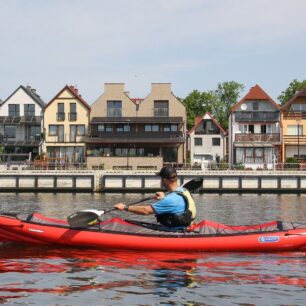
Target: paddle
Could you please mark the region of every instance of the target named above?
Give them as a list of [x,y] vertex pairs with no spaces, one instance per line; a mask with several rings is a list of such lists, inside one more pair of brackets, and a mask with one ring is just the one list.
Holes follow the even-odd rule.
[[[106,211],[102,210],[101,211],[92,209],[84,210],[76,212],[67,217],[67,220],[71,228],[87,227],[96,224],[96,223],[101,220],[99,219],[103,214],[116,210],[116,208],[111,208],[113,209],[105,210]],[[202,178],[197,178],[191,180],[187,182],[180,186],[186,189],[190,192],[194,192],[202,186],[203,180]],[[155,196],[151,197],[148,197],[126,205],[127,207],[129,206],[138,204],[147,201],[155,199]]]

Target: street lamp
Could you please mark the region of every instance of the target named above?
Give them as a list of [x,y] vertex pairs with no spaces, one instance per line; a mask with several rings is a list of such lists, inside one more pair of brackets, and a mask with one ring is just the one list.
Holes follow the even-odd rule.
[[297,130],[298,135],[297,133],[298,139],[298,161],[300,157],[300,123],[301,119],[297,119],[297,128],[298,132]]
[[[129,150],[130,146],[129,142],[128,137],[126,138],[127,142],[126,140],[127,146],[127,162],[126,167],[127,165],[127,170],[129,170]],[[126,119],[127,125],[128,125],[128,129],[127,132],[130,133],[130,121],[131,121],[130,119]]]

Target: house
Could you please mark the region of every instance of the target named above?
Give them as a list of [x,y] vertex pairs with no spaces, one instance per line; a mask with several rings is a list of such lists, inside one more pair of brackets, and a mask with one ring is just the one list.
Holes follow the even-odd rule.
[[220,125],[214,117],[207,111],[202,117],[195,118],[195,124],[188,133],[189,139],[189,145],[191,164],[202,164],[205,162],[213,161],[218,162],[225,159],[226,151],[226,137],[227,133]]
[[306,129],[306,87],[296,93],[288,102],[283,105],[282,110],[282,153],[282,162],[285,162],[287,158],[291,157],[295,157],[300,161],[306,161],[306,137],[305,133]]
[[85,162],[85,137],[88,131],[88,127],[90,115],[90,107],[79,93],[76,87],[67,85],[45,106],[44,119],[44,137],[43,150],[47,155],[48,158],[58,162],[64,163]]
[[104,93],[93,103],[90,122],[90,135],[86,138],[87,152],[87,161],[88,167],[96,167],[100,165],[108,169],[158,169],[165,163],[184,163],[186,158],[185,143],[186,119],[186,111],[184,106],[173,94],[171,90],[171,84],[167,83],[153,83],[149,95],[144,99],[136,99],[130,98],[129,93],[125,91],[123,83],[106,83]]
[[256,169],[261,168],[273,168],[276,162],[280,162],[281,158],[281,138],[280,115],[280,107],[258,84],[250,89],[248,93],[237,103],[233,106],[229,118],[229,161],[231,165],[239,164],[243,164],[248,168]]
[[13,156],[17,156],[22,154],[26,155],[30,154],[32,158],[38,154],[42,139],[42,124],[43,112],[45,104],[41,97],[37,93],[35,89],[30,86],[26,86],[20,85],[8,98],[1,103],[0,108],[0,146],[4,147],[4,153]]

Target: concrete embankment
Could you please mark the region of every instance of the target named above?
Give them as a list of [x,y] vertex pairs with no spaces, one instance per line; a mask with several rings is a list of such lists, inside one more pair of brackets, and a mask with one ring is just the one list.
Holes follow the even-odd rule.
[[[52,171],[24,170],[22,171],[4,171],[0,173],[0,192],[144,192],[153,192],[161,188],[160,179],[153,172],[147,171],[102,171],[104,170]],[[224,193],[228,192],[233,193],[306,193],[306,173],[302,172],[282,171],[277,172],[271,171],[178,171],[180,181],[181,185],[191,179],[200,177],[203,178],[203,185],[198,192]]]

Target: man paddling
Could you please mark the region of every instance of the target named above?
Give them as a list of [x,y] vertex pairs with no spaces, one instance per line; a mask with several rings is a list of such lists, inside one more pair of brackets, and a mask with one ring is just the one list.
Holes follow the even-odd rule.
[[175,227],[182,226],[188,226],[192,223],[196,216],[196,208],[195,203],[190,193],[187,189],[178,186],[178,181],[176,169],[170,166],[165,166],[156,174],[160,176],[163,184],[169,193],[159,192],[156,193],[156,198],[158,201],[152,204],[148,204],[139,206],[129,206],[122,203],[117,203],[114,207],[119,210],[126,211],[141,215],[155,214],[158,222],[165,226]]

